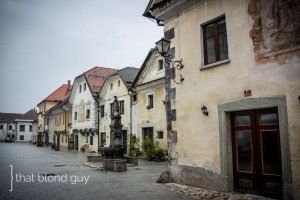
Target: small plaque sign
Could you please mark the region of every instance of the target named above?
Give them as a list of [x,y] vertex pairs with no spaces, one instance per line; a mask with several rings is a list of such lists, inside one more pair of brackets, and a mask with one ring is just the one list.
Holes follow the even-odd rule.
[[251,95],[251,90],[245,90],[244,93],[244,97],[252,96]]

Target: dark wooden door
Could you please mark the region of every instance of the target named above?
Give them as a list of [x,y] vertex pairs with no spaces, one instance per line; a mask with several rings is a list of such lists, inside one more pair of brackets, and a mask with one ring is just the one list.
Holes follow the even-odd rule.
[[231,113],[233,156],[233,162],[234,184],[236,190],[259,194],[270,197],[277,198],[282,198],[282,179],[281,166],[280,143],[280,134],[279,129],[277,109],[266,109],[264,110],[247,111]]

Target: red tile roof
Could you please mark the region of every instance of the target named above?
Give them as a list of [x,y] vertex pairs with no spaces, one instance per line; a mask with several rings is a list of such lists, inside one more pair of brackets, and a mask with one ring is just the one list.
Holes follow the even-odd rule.
[[46,98],[45,97],[44,101],[62,101],[69,97],[71,90],[72,86],[70,84],[70,88],[68,90],[68,84],[64,84],[61,86]]
[[114,72],[118,70],[118,69],[107,68],[101,67],[97,67],[97,66],[93,68],[84,73],[85,76],[87,80],[91,90],[93,91],[91,92],[99,92],[105,80],[105,78]]

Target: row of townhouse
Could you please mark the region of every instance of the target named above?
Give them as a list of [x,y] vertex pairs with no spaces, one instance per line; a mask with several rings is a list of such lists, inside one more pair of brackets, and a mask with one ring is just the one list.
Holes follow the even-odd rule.
[[163,59],[158,53],[157,49],[155,48],[150,50],[141,68],[127,67],[119,70],[115,69],[100,67],[95,67],[76,77],[72,86],[70,81],[60,87],[38,104],[39,111],[38,124],[38,137],[37,146],[50,145],[54,145],[57,150],[62,148],[71,150],[97,152],[100,146],[107,147],[110,143],[110,129],[112,110],[112,106],[115,95],[118,99],[120,106],[122,127],[125,151],[127,153],[128,144],[127,139],[130,133],[137,136],[142,142],[147,136],[154,141],[158,141],[161,147],[167,148],[165,102],[165,95]]
[[35,128],[37,125],[37,113],[35,109],[30,110],[24,114],[14,113],[0,113],[0,141],[3,141],[9,139],[9,141],[14,142],[29,142],[33,140],[35,138],[31,137],[35,134],[36,130]]
[[[300,199],[300,59],[300,25],[299,21],[300,11],[300,1],[292,0],[150,0],[143,16],[155,21],[164,27],[165,37],[171,48],[167,54],[162,54],[165,59],[165,71],[167,130],[169,158],[169,181],[220,191],[240,191],[264,195],[275,198],[292,199]],[[178,66],[176,60],[185,66]],[[170,55],[174,57],[170,60]]]

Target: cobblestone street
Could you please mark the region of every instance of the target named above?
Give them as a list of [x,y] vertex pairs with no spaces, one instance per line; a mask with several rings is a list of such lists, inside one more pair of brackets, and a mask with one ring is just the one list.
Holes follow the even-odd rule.
[[[114,200],[123,199],[211,199],[233,199],[262,200],[266,198],[256,196],[233,193],[222,193],[173,183],[163,184],[159,184],[155,183],[161,172],[166,170],[166,162],[161,163],[146,161],[140,158],[138,166],[127,167],[127,172],[118,173],[101,171],[94,167],[100,163],[86,163],[87,159],[88,153],[84,153],[64,150],[58,151],[52,151],[50,147],[44,147],[38,148],[31,144],[12,143],[8,144],[4,143],[0,143],[0,157],[1,161],[0,166],[0,199],[87,199],[110,199]],[[89,177],[86,184],[78,178],[76,184],[70,180],[66,182],[46,182],[38,181],[37,175],[46,173],[61,176],[67,175],[69,177]],[[26,182],[17,182],[16,178],[16,174],[29,175],[34,175],[33,179],[26,179]],[[11,185],[10,186],[11,173],[9,165],[13,165],[13,191],[9,192]]]
[[[31,144],[9,143],[0,143],[0,199],[24,199],[82,199],[110,199],[114,200],[123,199],[191,199],[191,197],[172,191],[154,183],[160,174],[166,167],[166,163],[157,163],[140,160],[139,165],[127,168],[127,172],[116,173],[112,172],[100,172],[93,168],[83,165],[87,159],[87,153],[74,152],[64,150],[58,151],[52,151],[50,147],[44,147],[38,148]],[[81,183],[71,184],[70,181],[66,183],[59,182],[53,183],[38,182],[35,176],[35,182],[21,182],[17,183],[14,176],[14,182],[13,191],[10,193],[10,180],[11,174],[9,165],[13,165],[13,174],[32,175],[37,176],[38,173],[43,174],[52,174],[74,176],[89,176],[87,184]]]

